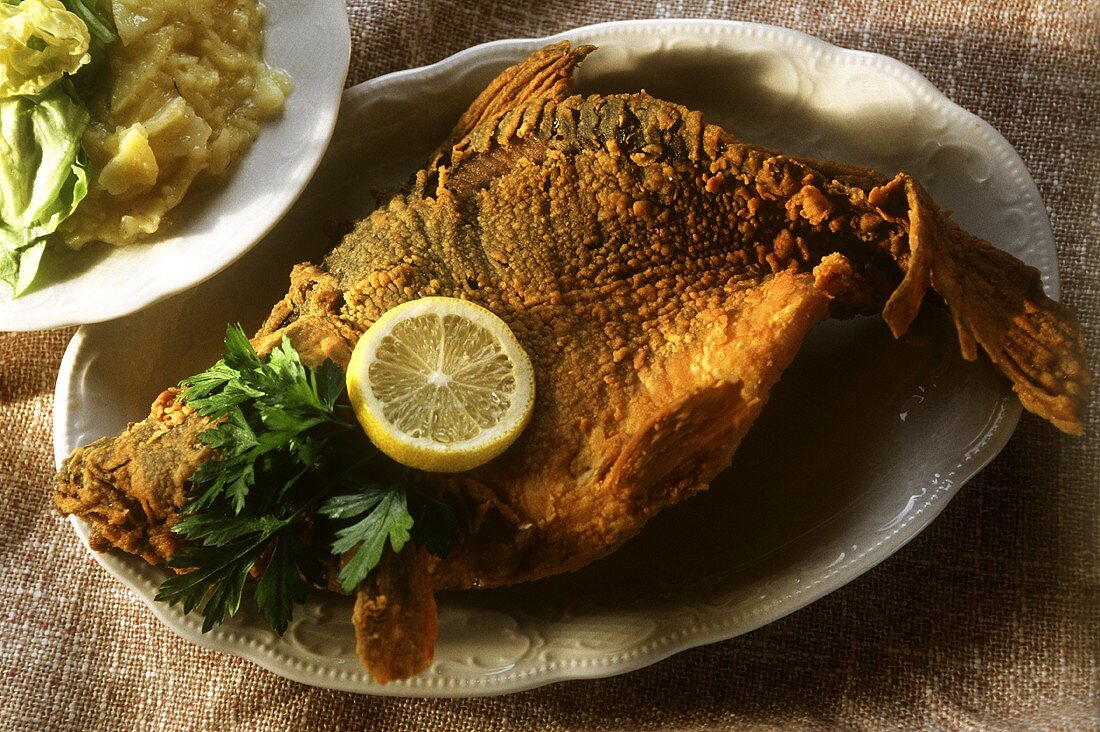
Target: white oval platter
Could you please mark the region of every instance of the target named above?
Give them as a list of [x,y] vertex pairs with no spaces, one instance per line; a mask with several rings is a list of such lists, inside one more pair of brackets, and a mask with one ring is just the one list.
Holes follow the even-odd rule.
[[184,199],[182,213],[170,230],[145,242],[121,248],[96,242],[74,252],[63,247],[48,250],[35,284],[21,296],[12,300],[10,289],[0,282],[0,330],[25,331],[105,321],[129,314],[208,279],[229,266],[265,236],[290,207],[313,175],[326,149],[336,121],[350,57],[350,30],[343,0],[264,0],[267,17],[265,28],[265,60],[290,74],[294,86],[281,116],[262,125],[257,139],[222,185],[192,200]]
[[[934,519],[961,485],[997,454],[1013,432],[1021,408],[987,364],[961,362],[948,320],[932,310],[896,343],[878,318],[825,324],[814,331],[727,471],[706,494],[665,512],[619,552],[577,573],[501,590],[444,593],[440,599],[441,631],[433,666],[415,678],[383,686],[371,682],[355,657],[349,600],[318,595],[297,610],[289,631],[279,639],[248,611],[204,636],[200,620],[151,600],[165,572],[118,553],[95,554],[96,559],[137,594],[168,627],[195,643],[245,657],[287,678],[328,688],[395,696],[456,697],[512,692],[556,681],[607,676],[637,669],[683,649],[736,636],[786,615],[852,580],[903,546]],[[124,320],[81,328],[65,355],[56,391],[55,446],[58,463],[72,449],[143,417],[160,389],[216,360],[226,321],[238,321],[253,329],[284,291],[291,264],[316,257],[326,248],[325,223],[356,218],[370,209],[371,190],[398,183],[419,167],[465,106],[495,72],[552,39],[598,44],[579,74],[579,91],[647,91],[698,108],[743,139],[796,153],[912,172],[964,226],[1040,268],[1052,296],[1058,291],[1054,244],[1042,202],[1018,155],[991,127],[949,101],[916,71],[891,58],[841,49],[789,29],[733,22],[642,21],[596,25],[546,39],[501,41],[478,46],[431,66],[384,76],[347,90],[331,149],[306,193],[265,242],[216,279]]]

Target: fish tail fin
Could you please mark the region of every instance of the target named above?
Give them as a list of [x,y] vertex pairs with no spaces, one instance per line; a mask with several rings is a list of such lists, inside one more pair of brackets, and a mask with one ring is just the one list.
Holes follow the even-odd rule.
[[905,332],[916,315],[929,285],[943,298],[951,312],[964,358],[976,360],[980,345],[997,368],[1010,379],[1023,406],[1068,434],[1081,435],[1084,430],[1084,413],[1092,378],[1086,363],[1081,328],[1071,312],[1045,295],[1038,270],[959,228],[938,210],[921,186],[904,174],[870,193],[869,201],[883,203],[904,193],[909,222],[909,251],[898,258],[906,274],[884,307],[883,316],[896,337]]

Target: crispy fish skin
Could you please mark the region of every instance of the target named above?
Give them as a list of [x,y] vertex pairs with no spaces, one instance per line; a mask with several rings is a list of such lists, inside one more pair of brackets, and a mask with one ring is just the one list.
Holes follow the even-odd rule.
[[[503,73],[474,104],[446,143],[407,188],[365,218],[321,264],[295,267],[288,296],[276,306],[253,342],[264,353],[285,333],[311,365],[330,357],[344,367],[358,336],[385,311],[407,300],[430,295],[460,296],[489,308],[508,323],[533,360],[538,398],[531,424],[509,451],[482,467],[456,476],[423,476],[424,488],[447,500],[461,521],[449,556],[438,562],[388,561],[359,593],[355,616],[360,655],[375,679],[411,676],[430,662],[430,642],[437,634],[433,589],[502,585],[576,569],[615,550],[657,512],[706,488],[730,458],[810,329],[824,318],[881,313],[897,337],[905,333],[931,287],[951,310],[964,356],[976,359],[980,347],[1011,381],[1024,406],[1068,433],[1079,434],[1091,378],[1085,366],[1080,329],[1070,313],[1044,296],[1037,271],[954,226],[911,177],[788,156],[739,142],[692,110],[645,95],[569,96],[569,75],[590,48],[556,44]],[[58,507],[90,520],[101,547],[112,545],[161,562],[175,547],[160,540],[184,500],[187,468],[211,457],[187,451],[186,440],[143,440],[150,419],[71,455],[58,476]],[[156,473],[158,483],[109,466],[135,459],[181,469]],[[198,417],[190,414],[166,431],[197,430]],[[106,494],[128,498],[112,512],[101,507]],[[394,637],[405,650],[381,650]]]

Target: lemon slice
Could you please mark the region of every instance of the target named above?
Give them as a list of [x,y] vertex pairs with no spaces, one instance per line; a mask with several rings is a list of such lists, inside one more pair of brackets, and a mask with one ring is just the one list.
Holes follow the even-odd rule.
[[471,469],[496,457],[516,440],[531,417],[534,398],[534,378],[530,360],[506,324],[487,309],[462,299],[430,297],[404,303],[384,313],[361,337],[354,350],[346,375],[351,403],[364,430],[377,447],[399,463],[430,472],[457,472]]

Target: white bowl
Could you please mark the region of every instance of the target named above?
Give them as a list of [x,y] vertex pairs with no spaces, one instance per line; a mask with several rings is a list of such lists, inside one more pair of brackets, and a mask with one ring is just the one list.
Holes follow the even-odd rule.
[[0,330],[33,330],[104,321],[126,315],[206,280],[228,266],[257,243],[287,211],[312,176],[328,144],[336,120],[350,55],[350,32],[343,0],[266,0],[265,57],[269,64],[288,71],[294,85],[281,118],[263,123],[258,138],[223,184],[199,201],[184,201],[185,211],[170,232],[140,244],[124,247],[96,244],[75,252],[59,247],[47,251],[38,279],[29,292],[12,300],[10,289],[0,284]]
[[[879,318],[825,323],[813,332],[734,459],[709,492],[659,515],[639,536],[610,557],[573,574],[499,590],[443,593],[439,603],[441,629],[434,665],[416,678],[381,686],[372,682],[355,657],[350,600],[319,593],[298,609],[287,633],[280,639],[249,609],[204,636],[199,619],[152,600],[166,572],[118,552],[93,555],[174,631],[201,645],[239,655],[288,678],[319,686],[385,695],[451,697],[506,693],[551,682],[624,673],[690,647],[736,636],[783,616],[843,585],[895,552],[930,523],[960,487],[1000,451],[1014,429],[1021,407],[989,364],[961,361],[948,318],[932,309],[902,341],[894,341]],[[74,448],[144,417],[158,391],[216,360],[227,320],[255,327],[286,289],[291,264],[318,256],[324,248],[323,222],[360,217],[369,206],[371,189],[397,183],[420,166],[468,102],[495,72],[553,39],[600,45],[581,67],[579,90],[608,92],[640,89],[697,107],[744,139],[794,152],[913,172],[964,226],[1042,269],[1049,292],[1058,294],[1054,245],[1040,196],[1013,148],[988,125],[949,101],[918,73],[894,59],[840,49],[794,31],[742,22],[642,21],[591,26],[546,39],[502,41],[479,46],[429,67],[388,75],[347,90],[330,152],[301,200],[266,241],[216,280],[124,320],[81,328],[64,356],[55,397],[55,447],[58,464]]]

